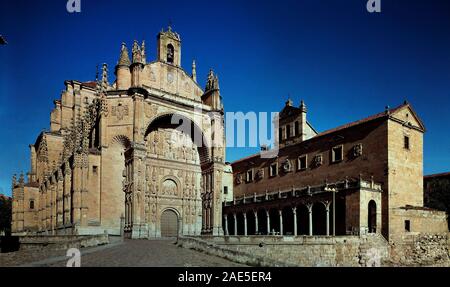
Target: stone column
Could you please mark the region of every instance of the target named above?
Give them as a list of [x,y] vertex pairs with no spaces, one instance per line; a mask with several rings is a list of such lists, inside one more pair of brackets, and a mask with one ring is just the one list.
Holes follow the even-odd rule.
[[292,210],[293,210],[294,228],[294,236],[297,236],[297,218],[296,211],[296,207],[293,207]]
[[56,227],[56,223],[57,213],[56,215],[57,208],[56,204],[57,200],[56,198],[57,190],[57,182],[56,178],[54,174],[52,174],[50,183],[51,185],[51,200],[50,204],[51,212],[50,220],[51,224],[51,234],[54,235],[55,233]]
[[51,186],[49,182],[47,180],[46,187],[46,229],[47,233],[45,234],[50,234],[47,232],[51,231]]
[[224,215],[225,227],[225,231],[224,231],[226,236],[229,236],[228,227],[228,215],[226,214]]
[[243,213],[244,221],[244,236],[247,236],[247,218],[246,213]]
[[279,214],[280,226],[280,235],[283,235],[283,223],[282,210],[279,210]]
[[80,196],[79,200],[80,216],[80,225],[83,226],[87,226],[88,224],[88,203],[89,205],[88,198],[88,177],[89,167],[88,154],[83,152],[82,156],[81,175],[80,183],[81,181]]
[[73,223],[74,227],[82,222],[81,221],[81,193],[82,161],[82,155],[80,154],[75,154],[74,156],[73,171],[73,199],[72,197],[73,205],[72,204]]
[[[206,205],[205,201],[202,204],[202,233],[205,233],[206,231],[206,218],[207,220],[206,213]],[[202,199],[204,200],[206,199]]]
[[312,210],[313,204],[309,204],[307,205],[309,216],[309,236],[312,236],[313,234],[313,223]]
[[258,216],[257,211],[254,211],[255,221],[255,234],[256,236],[259,232],[258,227],[259,229],[258,224]]
[[330,234],[330,224],[329,220],[330,210],[330,202],[324,202],[324,203],[326,210],[326,235],[329,236]]
[[68,226],[71,222],[71,216],[70,212],[72,207],[71,206],[71,196],[72,176],[72,171],[70,165],[68,161],[67,160],[65,164],[64,175],[64,208],[63,206],[64,214],[64,226]]
[[61,168],[58,169],[57,179],[58,183],[57,184],[57,228],[59,229],[63,227],[63,213],[64,215],[63,203],[64,183],[64,179],[63,174]]
[[237,217],[236,213],[233,213],[234,219],[234,234],[236,237],[237,233]]
[[128,210],[129,206],[128,208],[129,202],[128,204],[128,199],[127,195],[125,195],[126,199],[125,200],[125,210],[124,223],[124,227],[128,232],[129,222],[129,212]]
[[[222,186],[224,167],[224,163],[220,161],[213,162],[212,171],[211,194],[211,206],[210,204],[211,212],[210,216],[211,222],[211,226],[212,230],[211,231],[213,235],[219,235],[217,236],[223,235],[222,222],[221,218],[222,212]],[[214,152],[217,153],[216,148],[214,148]]]
[[[145,193],[144,189],[145,175],[146,165],[145,167],[146,155],[147,151],[142,136],[140,128],[139,131],[135,131],[135,140],[138,140],[140,142],[133,142],[132,145],[133,150],[132,155],[132,162],[130,166],[131,170],[131,179],[133,183],[132,188],[131,208],[132,234],[132,238],[140,238],[144,235],[140,233],[143,227],[143,220],[142,216],[144,213],[144,205]],[[142,104],[142,99],[139,97],[137,97],[139,103]],[[182,230],[182,225],[180,225],[178,230]],[[143,107],[141,107],[141,111],[143,114]]]
[[267,222],[267,235],[270,235],[270,215],[269,210],[266,210]]

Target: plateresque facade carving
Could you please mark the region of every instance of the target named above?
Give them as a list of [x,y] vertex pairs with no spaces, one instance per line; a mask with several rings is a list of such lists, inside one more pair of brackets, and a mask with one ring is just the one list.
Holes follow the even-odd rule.
[[[93,234],[106,232],[117,235],[123,232],[131,238],[146,238],[178,235],[222,234],[221,197],[225,156],[223,130],[223,110],[217,76],[210,70],[204,91],[197,82],[195,62],[189,75],[181,66],[181,37],[170,28],[158,34],[156,61],[147,63],[145,43],[134,42],[130,59],[126,45],[122,44],[119,59],[115,68],[115,82],[109,83],[107,66],[103,64],[101,76],[91,82],[65,81],[66,87],[51,114],[51,130],[41,133],[34,144],[30,146],[32,163],[27,184],[22,180],[13,180],[14,207],[13,218],[13,232],[17,234]],[[166,212],[175,212],[177,220],[165,220],[175,217],[165,216]],[[215,133],[214,139],[210,134],[212,123]],[[181,129],[187,122],[189,129]],[[32,206],[28,203],[32,198],[34,202]]]

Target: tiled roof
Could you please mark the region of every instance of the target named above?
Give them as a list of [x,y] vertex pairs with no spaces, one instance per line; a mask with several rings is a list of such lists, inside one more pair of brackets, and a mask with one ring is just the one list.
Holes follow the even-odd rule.
[[[314,139],[318,137],[324,136],[340,131],[356,126],[374,121],[375,120],[380,119],[387,116],[387,114],[391,114],[394,113],[408,105],[410,104],[406,103],[405,103],[395,108],[390,109],[389,108],[388,113],[386,111],[370,116],[366,118],[349,123],[323,132],[318,134],[312,138],[310,139]],[[252,158],[254,158],[260,155],[260,153],[257,153],[232,162],[232,164],[234,164],[248,160]],[[299,143],[300,144],[303,142]]]
[[434,174],[424,176],[424,179],[428,179],[442,177],[450,176],[450,172],[446,172],[442,173]]
[[[384,117],[387,115],[386,111],[379,113],[360,120],[359,120],[337,127],[333,129],[328,130],[318,134],[317,137],[322,136],[329,134],[349,128],[355,126],[376,120]],[[391,109],[388,110],[389,115],[390,114],[394,113],[409,104],[405,103],[395,108]]]
[[85,86],[95,89],[97,84],[95,81],[89,81],[87,82],[83,82],[82,85]]
[[3,194],[0,194],[0,198],[4,199],[8,199],[6,200],[10,199],[10,197]]

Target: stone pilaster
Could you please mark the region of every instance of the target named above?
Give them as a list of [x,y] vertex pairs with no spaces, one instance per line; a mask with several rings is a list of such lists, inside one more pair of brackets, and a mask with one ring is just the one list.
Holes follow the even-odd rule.
[[145,165],[146,155],[146,149],[144,143],[140,143],[134,142],[132,145],[132,161],[131,165],[132,171],[132,179],[133,183],[132,188],[132,220],[133,224],[132,229],[132,238],[140,238],[146,236],[146,230],[143,230],[141,225],[145,221],[143,217],[144,213],[144,205],[145,193],[144,189],[145,177],[146,163]]
[[63,174],[61,169],[58,169],[57,178],[57,223],[56,225],[58,229],[63,227],[64,221],[63,223],[64,206],[63,208],[64,202],[64,179]]
[[63,193],[64,201],[64,205],[63,209],[64,213],[64,226],[69,226],[71,223],[71,197],[72,175],[72,170],[70,165],[69,162],[65,162],[64,177],[64,195]]
[[82,169],[82,158],[81,154],[75,154],[74,156],[73,169],[73,184],[72,182],[73,190],[73,194],[72,202],[73,204],[72,209],[73,219],[72,217],[73,222],[71,222],[75,225],[80,225],[81,221],[81,191],[82,185],[81,187]]
[[83,226],[87,226],[88,224],[88,176],[89,168],[88,155],[84,153],[80,156],[82,156],[81,175],[81,179],[80,200],[80,225]]
[[50,214],[51,230],[51,234],[54,235],[55,233],[56,228],[57,210],[57,198],[56,200],[57,194],[57,182],[56,178],[54,174],[52,174],[50,182],[51,199],[50,204]]

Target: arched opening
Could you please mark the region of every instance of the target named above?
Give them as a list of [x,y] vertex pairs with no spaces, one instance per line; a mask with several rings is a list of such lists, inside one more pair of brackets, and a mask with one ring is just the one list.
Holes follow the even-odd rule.
[[319,202],[315,202],[317,203],[314,203],[312,208],[313,224],[313,235],[326,235],[326,209],[323,203]]
[[297,232],[298,235],[309,235],[309,214],[308,209],[304,204],[300,204],[302,205],[297,206]]
[[253,211],[249,211],[246,213],[247,223],[247,235],[255,235],[256,233],[255,222],[256,224],[255,215]]
[[260,209],[257,211],[258,223],[258,235],[267,235],[267,217],[266,210],[264,209]]
[[161,237],[177,237],[179,228],[178,223],[178,216],[173,210],[167,209],[162,213],[161,218],[161,228],[160,226],[161,233]]
[[244,217],[243,213],[238,213],[237,215],[236,213],[237,219],[237,235],[244,235]]
[[376,233],[376,202],[373,200],[371,200],[368,205],[368,232],[371,233]]
[[288,235],[293,236],[294,234],[294,216],[293,212],[292,207],[288,206],[288,207],[283,208],[282,212],[283,224],[283,235]]
[[[179,131],[182,134],[188,136],[191,140],[194,146],[197,148],[200,159],[200,163],[205,163],[209,161],[208,143],[201,129],[196,123],[187,117],[179,114],[175,114],[171,113],[162,115],[156,118],[149,124],[145,133],[145,138],[148,142],[149,138],[147,137],[153,132],[159,129],[171,129]],[[148,143],[150,146],[154,143]]]
[[[192,219],[201,216],[203,221],[201,225],[194,224],[193,220],[190,226],[184,226],[183,230],[195,229],[195,235],[201,232],[206,233],[212,233],[214,228],[218,227],[222,228],[223,219],[218,222],[212,222],[214,210],[212,206],[213,197],[210,196],[214,186],[214,179],[209,168],[211,161],[209,154],[208,143],[202,130],[194,121],[183,115],[175,113],[167,113],[154,118],[147,127],[145,134],[145,139],[148,157],[154,163],[167,160],[179,162],[180,165],[189,164],[183,167],[178,171],[173,173],[176,178],[183,178],[183,185],[178,184],[178,189],[173,181],[169,180],[164,182],[160,186],[157,178],[162,172],[147,164],[148,189],[153,193],[171,197],[188,197],[192,199],[202,198],[203,202],[203,210],[191,206],[190,210],[194,210],[195,214],[191,214]],[[230,235],[234,235],[234,217],[230,213],[227,219],[228,225],[228,231]],[[241,231],[244,227],[236,225]],[[188,202],[195,202],[191,200]]]
[[174,62],[174,48],[172,44],[168,44],[167,47],[167,62],[173,64]]
[[277,209],[272,208],[269,212],[270,222],[270,234],[273,235],[279,235],[280,233],[280,217],[279,210]]
[[232,214],[228,214],[227,220],[228,224],[228,231],[229,235],[236,235],[235,232],[235,224],[234,215]]

